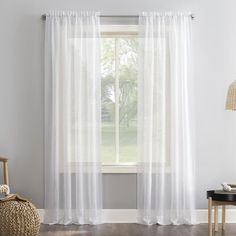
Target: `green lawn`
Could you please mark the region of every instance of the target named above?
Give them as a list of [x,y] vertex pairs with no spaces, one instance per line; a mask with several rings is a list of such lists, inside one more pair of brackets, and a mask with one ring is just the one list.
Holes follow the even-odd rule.
[[[126,127],[122,126],[121,128],[120,126],[120,147],[119,154],[121,163],[122,162],[136,162],[137,156],[137,130],[136,126],[132,126]],[[103,124],[102,129],[102,159],[104,163],[113,162],[115,161],[115,127],[110,124]]]

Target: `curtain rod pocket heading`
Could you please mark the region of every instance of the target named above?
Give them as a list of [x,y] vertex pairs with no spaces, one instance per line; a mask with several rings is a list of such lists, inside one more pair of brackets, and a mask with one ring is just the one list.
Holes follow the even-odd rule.
[[42,15],[42,17],[53,16],[89,16],[93,15],[96,16],[100,16],[100,12],[90,11],[77,11],[79,12],[75,11],[51,11],[47,13]]
[[175,16],[192,16],[192,13],[190,12],[170,12],[172,11],[166,12],[157,12],[154,11],[150,12],[143,12],[139,15],[142,16],[172,16],[170,17]]
[[[63,11],[53,11],[42,15],[42,19],[45,20],[47,16],[53,16],[51,15],[58,16],[88,16],[92,14],[96,15],[94,16],[99,16],[102,18],[107,18],[105,17],[114,18],[118,17],[131,18],[138,18],[139,16],[140,15],[101,15],[100,12],[91,12],[87,11],[85,12],[81,12],[67,11],[69,12]],[[170,12],[166,12],[161,13],[157,12],[142,12],[142,14],[141,16],[151,16],[149,15],[158,16],[162,16],[183,15],[190,15],[193,20],[196,17],[191,13],[186,13],[176,12],[177,13]]]

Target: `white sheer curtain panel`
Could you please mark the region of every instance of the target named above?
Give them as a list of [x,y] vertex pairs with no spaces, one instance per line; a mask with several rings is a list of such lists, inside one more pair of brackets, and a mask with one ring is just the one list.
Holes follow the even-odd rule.
[[91,12],[53,12],[46,15],[45,56],[45,206],[46,210],[45,214],[44,223],[51,224],[97,224],[101,222],[101,216],[102,200],[100,149],[100,116],[101,112],[100,99],[100,55],[99,14]]
[[195,205],[194,194],[194,152],[192,144],[194,125],[191,109],[193,102],[191,90],[192,83],[190,61],[191,18],[190,14],[178,13],[158,13],[152,12],[141,14],[139,18],[140,36],[140,68],[138,110],[138,137],[140,160],[138,167],[138,222],[144,224],[190,224],[195,223],[194,211]]

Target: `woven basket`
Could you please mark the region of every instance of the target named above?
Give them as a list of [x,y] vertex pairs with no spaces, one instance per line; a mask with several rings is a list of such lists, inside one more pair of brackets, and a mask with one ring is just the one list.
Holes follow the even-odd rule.
[[39,215],[34,205],[25,199],[22,198],[17,195],[11,195],[6,198],[0,200],[0,236],[34,236],[38,235],[40,226],[40,220]]

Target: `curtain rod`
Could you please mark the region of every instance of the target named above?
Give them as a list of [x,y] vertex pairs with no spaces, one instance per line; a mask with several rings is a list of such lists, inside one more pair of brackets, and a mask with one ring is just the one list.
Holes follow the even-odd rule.
[[[120,18],[118,17],[131,18],[137,18],[140,16],[138,15],[100,15],[100,17],[104,18],[108,17],[106,18],[112,17],[116,18],[116,17]],[[44,14],[40,17],[44,20],[46,20],[46,14]],[[190,15],[192,19],[193,19],[196,17],[192,14]]]

